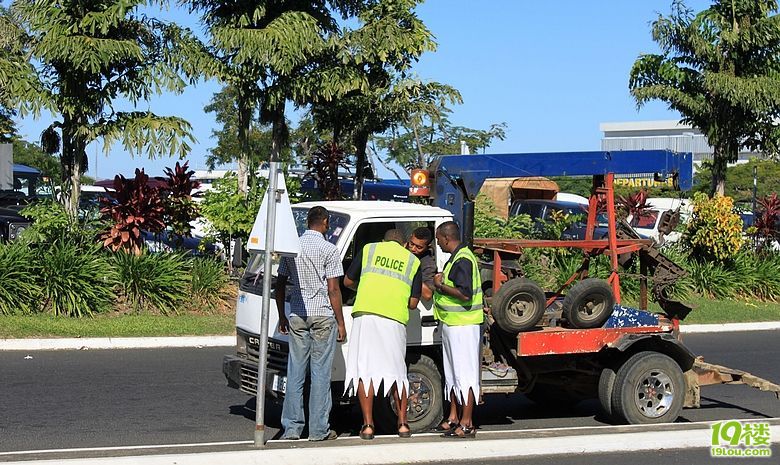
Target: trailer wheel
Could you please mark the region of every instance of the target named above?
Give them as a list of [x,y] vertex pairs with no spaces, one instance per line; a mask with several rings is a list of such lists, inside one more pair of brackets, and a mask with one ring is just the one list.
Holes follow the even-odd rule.
[[564,298],[562,306],[563,317],[575,328],[585,329],[601,327],[612,313],[615,301],[611,288],[606,281],[595,278],[587,278],[574,285]]
[[492,298],[491,313],[501,329],[510,333],[516,333],[528,330],[534,327],[544,315],[546,300],[543,290],[536,283],[524,278],[516,278],[508,281],[501,286]]
[[672,422],[676,420],[682,410],[685,393],[685,382],[681,368],[673,359],[661,353],[645,351],[631,356],[617,371],[612,396],[612,410],[616,418],[630,424],[648,424]]
[[[407,416],[410,427],[413,433],[425,432],[436,426],[441,419],[443,414],[444,399],[442,377],[434,361],[429,356],[409,354],[414,358],[407,357],[408,369],[407,375],[409,382],[408,409]],[[382,398],[376,397],[375,408],[377,426],[380,431],[394,434],[396,430],[397,418],[397,408],[391,395]]]
[[611,367],[607,367],[602,370],[599,378],[598,391],[599,402],[605,416],[605,419],[610,420],[614,420],[614,414],[612,408],[612,399],[616,377],[616,373]]

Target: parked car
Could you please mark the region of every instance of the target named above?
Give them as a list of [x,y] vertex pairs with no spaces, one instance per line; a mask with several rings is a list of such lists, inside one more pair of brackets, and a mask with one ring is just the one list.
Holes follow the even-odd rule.
[[[527,214],[533,221],[537,232],[543,231],[546,224],[554,221],[553,216],[556,211],[568,215],[576,215],[580,217],[561,234],[561,240],[584,240],[587,223],[588,206],[578,202],[574,202],[555,200],[527,199],[514,200],[510,208],[510,217],[521,214]],[[607,220],[605,215],[601,214],[597,219],[597,225],[594,231],[594,239],[601,239],[606,237],[608,229],[606,227]]]

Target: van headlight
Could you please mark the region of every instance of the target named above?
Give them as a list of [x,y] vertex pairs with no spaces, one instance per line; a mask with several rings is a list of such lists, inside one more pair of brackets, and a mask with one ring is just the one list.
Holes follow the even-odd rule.
[[9,223],[8,230],[9,236],[9,241],[13,241],[18,239],[19,237],[30,225],[29,223]]
[[243,357],[246,357],[247,353],[247,345],[245,337],[239,334],[237,336],[237,341],[236,346],[237,354]]

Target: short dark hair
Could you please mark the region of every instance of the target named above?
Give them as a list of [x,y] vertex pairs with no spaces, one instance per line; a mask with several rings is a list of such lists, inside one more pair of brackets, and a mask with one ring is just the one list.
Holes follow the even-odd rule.
[[412,232],[412,236],[418,239],[425,241],[426,243],[430,243],[433,238],[433,235],[429,227],[419,227]]
[[384,237],[384,241],[394,241],[400,244],[402,244],[404,240],[403,232],[398,229],[390,229],[385,232]]
[[437,229],[438,232],[446,238],[452,240],[460,240],[460,229],[457,223],[453,221],[447,221],[449,222],[442,223]]
[[329,218],[329,213],[327,209],[321,206],[316,206],[311,208],[308,212],[307,219],[307,226],[310,227],[323,222]]

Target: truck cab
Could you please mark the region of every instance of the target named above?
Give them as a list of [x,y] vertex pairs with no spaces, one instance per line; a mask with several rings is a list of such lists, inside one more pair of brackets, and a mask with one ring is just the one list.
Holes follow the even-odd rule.
[[[330,227],[325,238],[338,247],[344,270],[348,269],[353,259],[366,243],[380,242],[388,229],[400,229],[407,238],[417,227],[427,227],[433,230],[439,225],[452,219],[452,213],[441,208],[416,204],[384,201],[332,201],[328,202],[306,202],[293,205],[292,210],[299,236],[305,231],[308,210],[315,205],[326,207],[330,214]],[[263,256],[261,252],[251,254],[244,274],[240,281],[236,312],[237,354],[224,357],[223,370],[230,386],[251,395],[256,393],[262,299],[262,282]],[[269,322],[267,384],[271,397],[280,398],[285,393],[288,349],[287,336],[278,332],[278,312],[272,295]],[[440,338],[433,315],[432,302],[421,300],[417,309],[411,311],[407,329],[408,358],[435,350],[440,344]],[[347,342],[339,344],[332,368],[333,394],[338,399],[344,392],[345,366],[352,318],[351,314],[356,292],[342,286],[343,310],[348,337]],[[438,249],[434,240],[431,246],[438,268],[442,269],[449,256]],[[427,391],[436,380],[418,382],[417,387]],[[289,316],[289,303],[285,310]]]

